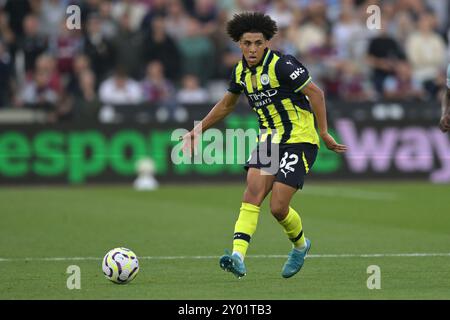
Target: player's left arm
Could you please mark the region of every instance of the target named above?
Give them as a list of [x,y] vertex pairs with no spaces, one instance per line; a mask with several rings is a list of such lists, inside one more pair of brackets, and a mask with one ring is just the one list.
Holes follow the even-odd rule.
[[310,102],[313,111],[316,118],[320,136],[326,145],[328,149],[332,150],[338,153],[344,153],[348,148],[344,145],[337,143],[333,137],[328,133],[327,114],[326,115],[325,97],[323,92],[314,82],[310,81],[300,91],[307,96]]
[[332,136],[328,132],[327,118],[324,93],[320,88],[316,86],[312,80],[306,67],[299,62],[293,55],[285,55],[279,59],[276,65],[276,74],[279,78],[282,84],[287,86],[295,93],[302,93],[307,96],[312,108],[312,110],[316,118],[320,136],[326,145],[328,149],[332,150],[338,153],[346,152],[347,148],[346,145],[338,144]]

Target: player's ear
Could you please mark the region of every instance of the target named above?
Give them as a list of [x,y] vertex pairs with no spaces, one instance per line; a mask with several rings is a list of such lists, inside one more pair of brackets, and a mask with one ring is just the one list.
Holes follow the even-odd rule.
[[241,39],[237,42],[241,50],[245,49],[244,48],[243,44],[242,39]]

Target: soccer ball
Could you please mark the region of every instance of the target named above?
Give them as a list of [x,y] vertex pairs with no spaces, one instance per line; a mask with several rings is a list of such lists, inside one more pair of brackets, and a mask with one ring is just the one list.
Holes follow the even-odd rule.
[[135,253],[129,249],[121,247],[110,250],[104,257],[102,264],[102,269],[105,276],[110,280],[115,283],[120,284],[124,284],[129,282],[133,280],[136,276],[139,270],[139,265],[137,257]]

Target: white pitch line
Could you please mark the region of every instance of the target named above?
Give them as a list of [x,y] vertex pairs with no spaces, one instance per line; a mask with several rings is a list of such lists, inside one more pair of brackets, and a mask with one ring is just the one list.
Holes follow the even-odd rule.
[[[392,253],[382,254],[384,253],[376,254],[311,254],[306,257],[309,258],[372,258],[395,257],[450,257],[450,252],[448,253]],[[31,257],[25,258],[0,258],[0,262],[14,262],[37,261],[90,261],[88,260],[97,261],[101,261],[103,258],[93,257],[37,257],[35,258]],[[220,256],[143,256],[137,258],[144,260],[186,260],[209,259],[216,259]],[[288,255],[248,255],[247,258],[286,258]]]

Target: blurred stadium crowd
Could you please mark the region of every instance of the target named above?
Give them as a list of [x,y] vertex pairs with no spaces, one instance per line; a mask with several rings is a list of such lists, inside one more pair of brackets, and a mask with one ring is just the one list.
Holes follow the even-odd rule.
[[[181,105],[213,103],[224,94],[233,65],[241,58],[239,47],[229,39],[226,33],[226,23],[234,13],[258,10],[268,14],[278,23],[279,33],[272,41],[271,48],[294,55],[308,68],[314,79],[325,91],[327,98],[348,101],[375,101],[381,99],[420,100],[437,100],[439,89],[445,85],[445,69],[450,57],[450,51],[448,47],[450,6],[446,0],[275,0],[267,1],[245,0],[0,0],[0,109],[43,109],[49,122],[69,121],[97,117],[99,110],[106,105],[147,103],[149,107],[160,106],[172,111]],[[68,30],[66,24],[68,5],[77,4],[81,10],[81,30]],[[381,29],[370,30],[365,24],[370,14],[366,10],[372,3],[381,7]]]

